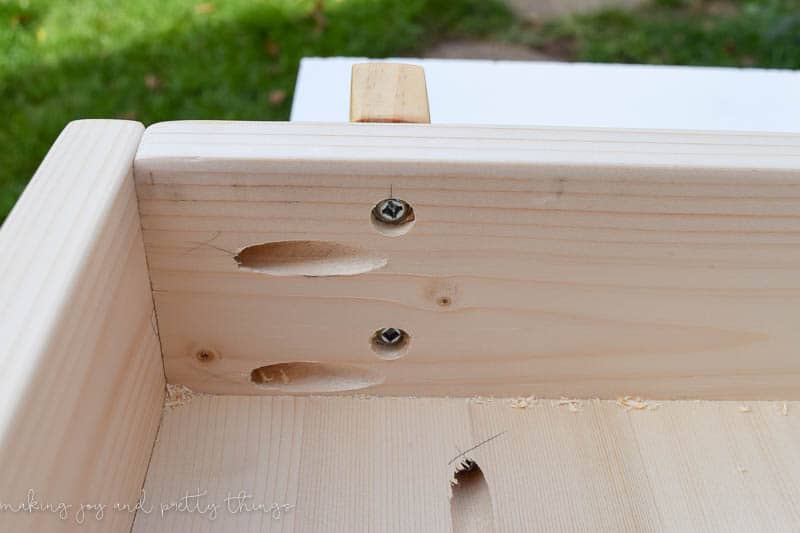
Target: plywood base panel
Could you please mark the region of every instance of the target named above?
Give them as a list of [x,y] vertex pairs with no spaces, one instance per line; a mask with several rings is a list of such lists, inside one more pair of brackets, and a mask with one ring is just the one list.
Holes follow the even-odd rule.
[[[800,521],[800,402],[628,402],[600,401],[415,398],[227,397],[202,395],[165,413],[145,487],[151,513],[138,513],[133,532],[400,531],[472,531],[477,523],[485,531],[798,531]],[[275,513],[243,510],[233,498],[234,513],[226,507],[225,497],[250,494],[249,505],[292,506]],[[479,467],[461,474],[451,500],[451,479],[465,456]],[[188,496],[189,508],[161,510],[160,506]]]

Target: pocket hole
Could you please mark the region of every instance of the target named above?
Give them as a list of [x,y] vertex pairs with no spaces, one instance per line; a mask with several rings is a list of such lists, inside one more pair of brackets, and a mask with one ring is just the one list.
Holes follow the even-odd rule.
[[371,345],[373,350],[379,358],[386,360],[395,360],[404,356],[407,352],[410,341],[410,335],[405,331],[399,328],[392,327],[380,328],[372,334],[371,341]]
[[334,242],[322,241],[279,241],[249,246],[241,250],[234,258],[240,269],[278,276],[343,276],[361,274],[381,268],[387,264],[387,259],[362,249]]
[[252,383],[263,389],[286,392],[311,393],[338,392],[358,390],[382,383],[383,377],[369,369],[353,365],[313,362],[289,362],[266,365],[252,370],[250,377]]
[[371,219],[373,227],[381,234],[392,237],[402,235],[408,232],[414,226],[415,216],[413,208],[407,201],[394,198],[387,198],[377,203],[373,208],[371,212]]
[[476,533],[490,531],[495,531],[493,520],[493,510],[489,488],[482,471],[476,462],[470,459],[464,459],[459,465],[451,482],[451,513],[453,533]]

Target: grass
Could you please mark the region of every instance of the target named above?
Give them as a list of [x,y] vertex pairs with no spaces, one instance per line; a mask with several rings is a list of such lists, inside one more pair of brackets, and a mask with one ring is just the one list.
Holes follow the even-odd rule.
[[632,11],[608,10],[542,24],[517,22],[498,0],[231,0],[208,2],[201,0],[0,0],[0,221],[5,217],[61,128],[71,119],[95,117],[130,118],[146,123],[176,119],[213,119],[285,120],[288,116],[298,62],[302,56],[367,56],[416,55],[439,39],[489,37],[523,43],[562,59],[583,61],[800,68],[800,0],[662,0]]
[[322,2],[295,0],[228,0],[215,2],[139,0],[0,0],[0,217],[2,221],[57,135],[69,120],[94,117],[135,119],[146,124],[171,119],[220,119],[287,120],[298,63],[303,56],[383,56],[419,53],[434,40],[448,36],[475,37],[510,26],[512,17],[501,3],[483,0],[346,0]]

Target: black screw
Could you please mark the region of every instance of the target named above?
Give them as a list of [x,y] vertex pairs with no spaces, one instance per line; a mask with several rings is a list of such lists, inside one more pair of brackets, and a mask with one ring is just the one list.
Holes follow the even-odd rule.
[[387,327],[376,330],[371,338],[372,349],[379,358],[389,361],[399,359],[405,355],[410,341],[410,335],[405,331],[399,328],[391,327]]
[[405,337],[405,332],[400,329],[392,327],[384,328],[377,331],[376,340],[379,344],[389,346],[399,344]]
[[386,224],[397,225],[413,220],[413,211],[410,205],[405,201],[393,198],[388,198],[378,203],[373,209],[373,215],[379,221]]

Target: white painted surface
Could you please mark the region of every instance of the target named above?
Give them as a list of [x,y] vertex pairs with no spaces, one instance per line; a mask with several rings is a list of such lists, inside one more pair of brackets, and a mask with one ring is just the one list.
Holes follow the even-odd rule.
[[[426,70],[432,122],[437,123],[706,130],[772,132],[800,132],[800,71],[691,67],[465,60],[394,60],[422,65]],[[294,98],[291,121],[344,122],[348,121],[350,74],[351,64],[367,60],[362,58],[307,58],[302,61]]]

